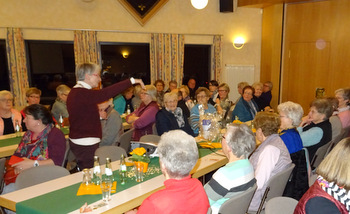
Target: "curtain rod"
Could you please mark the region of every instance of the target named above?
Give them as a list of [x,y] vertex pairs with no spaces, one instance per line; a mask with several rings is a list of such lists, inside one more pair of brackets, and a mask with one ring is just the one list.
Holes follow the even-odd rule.
[[[18,27],[22,29],[37,30],[49,30],[68,31],[73,31],[77,30],[90,31],[104,32],[125,33],[132,33],[145,34],[160,33],[158,32],[143,32],[133,31],[115,30],[106,30],[88,29],[81,29],[63,28],[49,28],[31,27],[22,27],[24,28]],[[223,36],[223,34],[203,34],[189,33],[185,33],[182,35],[200,36],[214,36],[216,35]],[[0,27],[1,28],[9,28],[7,27]],[[166,33],[169,34],[174,34],[172,33]],[[17,26],[16,28],[18,28]]]

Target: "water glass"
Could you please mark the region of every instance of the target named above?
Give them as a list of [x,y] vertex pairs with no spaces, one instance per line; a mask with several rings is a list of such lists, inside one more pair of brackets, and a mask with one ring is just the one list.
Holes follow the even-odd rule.
[[102,179],[100,186],[101,186],[102,194],[102,200],[107,203],[111,200],[111,192],[112,184],[112,180],[107,178],[103,178],[105,179]]
[[82,183],[85,185],[89,185],[92,184],[91,176],[91,172],[90,169],[83,169],[83,179]]
[[143,180],[143,173],[144,165],[141,163],[135,163],[134,167],[135,173],[135,177],[137,182],[142,182]]

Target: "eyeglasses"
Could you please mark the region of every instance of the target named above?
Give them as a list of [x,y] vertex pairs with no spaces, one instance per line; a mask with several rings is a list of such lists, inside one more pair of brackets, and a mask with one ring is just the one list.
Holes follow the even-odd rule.
[[201,99],[202,98],[206,98],[208,96],[204,95],[200,95],[202,96],[197,96],[197,98]]
[[99,77],[100,79],[100,74],[93,74],[95,73],[91,74],[92,76]]
[[32,95],[28,96],[31,98],[41,99],[40,98],[40,96]]
[[218,92],[227,92],[227,90],[218,90]]
[[0,99],[1,102],[13,102],[13,99]]

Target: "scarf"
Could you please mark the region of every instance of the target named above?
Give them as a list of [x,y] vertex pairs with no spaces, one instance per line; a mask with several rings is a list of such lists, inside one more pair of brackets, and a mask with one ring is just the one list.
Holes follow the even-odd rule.
[[173,113],[177,121],[179,128],[183,128],[185,125],[185,123],[182,110],[181,108],[177,107]]
[[15,153],[20,154],[21,157],[27,157],[28,159],[37,160],[44,160],[49,159],[48,146],[47,140],[50,132],[54,125],[50,124],[45,127],[45,128],[38,136],[36,140],[32,140],[31,138],[33,134],[33,132],[31,131],[27,131],[24,135]]
[[339,201],[340,203],[344,204],[348,212],[349,210],[350,212],[350,192],[346,190],[342,187],[339,187],[336,183],[332,182],[329,182],[322,177],[323,176],[318,176],[318,178],[317,179],[322,189],[335,199]]

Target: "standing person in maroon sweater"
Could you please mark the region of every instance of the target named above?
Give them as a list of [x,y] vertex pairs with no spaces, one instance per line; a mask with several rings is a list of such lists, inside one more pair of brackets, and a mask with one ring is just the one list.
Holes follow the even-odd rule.
[[76,75],[77,83],[70,92],[67,99],[67,108],[69,115],[70,128],[69,139],[70,148],[76,158],[79,169],[89,168],[93,168],[93,158],[95,151],[99,146],[99,142],[101,141],[102,133],[101,125],[99,116],[99,112],[97,104],[109,99],[115,96],[131,86],[133,84],[139,83],[143,88],[144,85],[141,79],[137,79],[131,78],[120,82],[99,90],[92,90],[90,89],[98,87],[101,81],[100,73],[101,71],[100,65],[89,63],[78,64],[76,68]]

